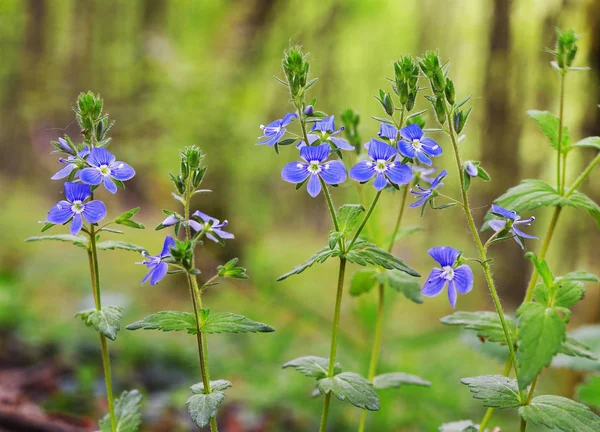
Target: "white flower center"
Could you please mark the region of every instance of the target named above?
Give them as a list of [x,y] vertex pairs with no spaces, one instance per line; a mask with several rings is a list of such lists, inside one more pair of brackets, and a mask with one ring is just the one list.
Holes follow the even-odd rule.
[[422,145],[419,139],[413,139],[412,141],[412,145],[414,149],[418,151],[421,150]]
[[77,200],[72,203],[71,209],[74,213],[79,214],[83,212],[84,208],[84,206],[81,200]]
[[309,172],[313,174],[317,174],[321,171],[321,167],[318,161],[311,161],[308,166],[307,168]]
[[108,165],[104,164],[102,164],[96,169],[104,176],[108,176],[111,174],[111,170]]
[[375,165],[374,169],[378,172],[381,173],[385,172],[388,168],[387,164],[386,166],[386,161],[382,159],[378,159],[375,164]]
[[445,266],[442,268],[443,270],[439,277],[445,279],[449,281],[453,279],[454,277],[454,269],[450,266]]

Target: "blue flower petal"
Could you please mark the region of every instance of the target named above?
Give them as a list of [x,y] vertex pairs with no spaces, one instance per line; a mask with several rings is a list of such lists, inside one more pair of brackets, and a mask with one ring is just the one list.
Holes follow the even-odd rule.
[[329,137],[328,140],[332,142],[336,147],[342,150],[346,150],[353,151],[355,150],[355,147],[349,143],[349,142],[344,139],[335,137]]
[[83,223],[81,214],[74,214],[72,222],[70,227],[70,231],[71,235],[75,236],[78,234],[82,227]]
[[315,174],[312,175],[311,174],[307,185],[307,190],[309,194],[310,195],[314,198],[315,197],[320,193],[321,189],[321,184],[319,178],[319,176]]
[[300,183],[306,179],[310,174],[307,168],[309,165],[299,162],[292,162],[287,164],[283,167],[281,175],[282,179],[288,182],[296,184]]
[[129,180],[135,176],[135,170],[131,166],[126,163],[120,161],[116,161],[110,165],[111,175],[112,178],[122,181],[126,181]]
[[281,120],[281,126],[284,127],[288,125],[295,119],[299,116],[298,115],[294,113],[287,113]]
[[222,239],[234,239],[235,237],[233,234],[223,230],[219,229],[213,229],[212,231]]
[[369,157],[376,161],[379,160],[389,160],[398,153],[396,148],[385,143],[371,138],[369,145],[368,152]]
[[74,154],[74,152],[71,148],[66,140],[60,137],[59,136],[58,141],[59,145],[63,151],[64,151],[70,154]]
[[80,180],[84,183],[91,185],[99,185],[102,181],[102,175],[100,171],[95,168],[85,168],[80,171],[79,176]]
[[393,141],[397,140],[398,136],[398,130],[395,126],[387,124],[388,123],[381,123],[380,128],[380,130],[378,134],[380,137],[384,137],[389,139]]
[[193,213],[193,216],[200,218],[205,223],[211,223],[213,227],[214,226],[218,224],[219,220],[204,213],[198,210]]
[[418,200],[413,203],[409,205],[409,208],[417,208],[421,206],[422,205],[424,205],[431,195],[431,191],[428,191],[424,193],[413,193],[416,195],[421,195],[421,196]]
[[418,151],[416,152],[417,158],[418,160],[425,165],[430,166],[432,165],[432,161],[431,160],[426,154],[424,151]]
[[96,223],[102,220],[106,215],[107,211],[106,207],[102,201],[94,200],[84,204],[84,208],[82,213],[84,218],[90,223]]
[[401,136],[405,139],[411,141],[416,139],[417,140],[421,140],[424,134],[421,128],[416,124],[412,124],[410,125],[405,127],[400,130]]
[[76,167],[76,165],[72,163],[68,163],[67,165],[54,174],[51,178],[53,180],[64,179],[62,178],[68,177],[71,173]]
[[430,297],[438,295],[443,289],[446,283],[446,279],[440,277],[442,270],[434,268],[431,272],[422,289],[421,292],[424,296]]
[[70,182],[66,182],[64,185],[65,194],[67,201],[72,203],[76,201],[84,201],[91,196],[91,188],[89,185],[77,183]]
[[423,151],[425,151],[428,155],[433,156],[437,156],[441,155],[443,151],[442,150],[441,146],[438,145],[437,142],[430,138],[426,137],[422,139],[421,138],[420,144],[421,143]]
[[329,144],[325,143],[317,146],[305,146],[300,149],[300,157],[309,163],[314,161],[323,162],[330,155],[331,149]]
[[468,162],[466,165],[466,169],[465,170],[469,176],[474,177],[476,177],[478,174],[478,169],[472,162]]
[[412,178],[412,170],[408,165],[397,162],[392,163],[388,164],[388,168],[386,172],[387,177],[392,183],[399,184],[407,184],[411,182]]
[[[319,139],[319,136],[315,134],[309,134],[307,135],[309,143],[311,146],[315,141]],[[296,148],[300,149],[301,148],[307,145],[306,144],[303,140],[302,140],[297,143]]]
[[455,284],[457,289],[460,294],[465,294],[471,291],[473,287],[474,276],[471,268],[467,265],[463,264],[454,269],[454,274],[453,281]]
[[416,151],[412,144],[412,143],[403,140],[399,140],[401,141],[398,141],[398,147],[399,151],[403,156],[411,158],[415,158],[417,152]]
[[538,237],[525,233],[522,231],[514,224],[512,228],[512,229],[514,232],[516,234],[521,237],[528,239],[538,239]]
[[379,191],[383,189],[387,185],[388,181],[384,174],[382,173],[377,173],[373,185],[375,189]]
[[441,185],[441,181],[448,175],[448,171],[444,169],[438,175],[433,181],[430,186],[431,189],[434,189]]
[[46,221],[55,224],[62,224],[68,221],[72,217],[74,213],[71,208],[71,203],[65,200],[61,200],[49,210]]
[[346,179],[346,171],[344,165],[339,161],[334,160],[325,163],[321,165],[321,170],[319,174],[326,184],[339,184],[343,183]]
[[364,160],[359,162],[353,167],[350,169],[349,174],[350,178],[354,180],[362,183],[367,181],[371,179],[376,173],[373,162]]
[[334,116],[332,115],[320,121],[316,122],[313,126],[312,130],[316,130],[322,132],[333,132],[335,128],[334,125]]
[[161,253],[159,255],[160,258],[164,258],[171,255],[170,249],[174,247],[175,245],[175,241],[173,237],[169,235],[168,234],[165,238],[165,239]]
[[116,159],[114,155],[110,153],[107,149],[103,148],[93,148],[90,152],[89,157],[88,155],[87,162],[91,165],[97,167],[104,165],[108,166],[112,164]]
[[150,280],[151,286],[153,286],[160,282],[166,275],[168,271],[168,264],[163,262],[159,262],[149,273],[151,275],[151,279]]
[[109,176],[105,176],[104,178],[104,182],[103,183],[106,190],[113,194],[115,194],[117,191],[117,186]]
[[460,251],[448,246],[441,247],[437,247],[431,248],[428,252],[431,257],[443,267],[447,266],[451,266],[454,264],[461,253]]
[[457,299],[457,288],[454,280],[450,280],[448,284],[448,299],[450,304],[452,308],[455,308]]
[[515,220],[516,220],[518,216],[516,212],[514,211],[508,210],[495,204],[492,204],[491,209],[492,212],[497,214],[508,219]]
[[488,224],[493,230],[497,232],[502,230],[504,229],[506,225],[506,221],[502,220],[492,220],[488,221]]

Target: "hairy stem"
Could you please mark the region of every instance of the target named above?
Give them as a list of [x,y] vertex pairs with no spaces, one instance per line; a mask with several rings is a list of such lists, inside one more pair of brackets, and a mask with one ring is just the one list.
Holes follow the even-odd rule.
[[354,244],[368,221],[374,210],[382,192],[383,191],[378,191],[361,223],[359,226],[347,248],[347,250],[351,250]]
[[[566,73],[561,71],[560,74],[560,90],[559,113],[559,118],[558,141],[557,145],[558,149],[557,160],[557,188],[560,195],[564,194],[565,181],[566,175],[566,161],[567,153],[562,153],[562,140],[564,115],[564,99],[565,79]],[[561,156],[562,158],[562,169],[561,166]]]

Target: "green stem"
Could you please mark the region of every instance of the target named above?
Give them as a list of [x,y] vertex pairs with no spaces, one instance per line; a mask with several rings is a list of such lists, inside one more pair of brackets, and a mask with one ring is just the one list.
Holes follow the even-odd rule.
[[[341,256],[338,276],[338,280],[334,313],[332,334],[329,359],[328,376],[330,378],[334,376],[335,363],[337,348],[339,324],[340,315],[343,292],[344,280],[346,264],[346,259]],[[325,432],[328,418],[329,408],[331,400],[331,391],[326,394],[323,409],[320,426],[320,432]]]
[[[562,133],[563,129],[564,99],[565,78],[566,74],[561,71],[560,74],[560,90],[559,113],[559,120],[558,139],[557,146],[558,150],[557,159],[557,188],[560,195],[563,195],[564,193],[566,166],[566,152],[563,156],[562,151]],[[563,157],[563,165],[561,171],[561,157]]]
[[336,231],[339,231],[339,225],[336,214],[329,190],[326,184],[323,179],[320,177],[319,178],[326,200],[332,219],[333,224]]
[[[479,430],[479,432],[484,432],[493,415],[494,411],[494,408],[488,408],[484,416],[484,417],[480,423]],[[509,358],[505,365],[503,375],[508,377],[512,368],[512,362],[510,358]]]
[[598,153],[595,158],[591,161],[585,169],[574,182],[565,195],[568,198],[580,185],[585,179],[600,162],[600,153]]
[[[116,432],[116,422],[114,408],[114,399],[112,385],[112,377],[109,352],[105,336],[100,332],[100,338],[102,359],[105,383],[111,428],[112,432]],[[100,291],[99,268],[97,255],[96,234],[94,225],[90,223],[90,228],[89,232],[90,238],[90,246],[88,250],[88,255],[90,266],[90,272],[93,289],[95,303],[97,311],[101,310],[101,298]]]
[[405,205],[409,188],[408,184],[404,186],[403,191],[401,198],[400,207],[398,215],[392,235],[388,248],[388,252],[391,252],[395,243],[396,237],[399,230],[404,213]]
[[361,232],[365,226],[374,210],[375,207],[381,195],[382,191],[378,191],[371,204],[366,214],[353,237],[347,248],[348,252],[350,250],[358,238]]
[[525,420],[522,418],[521,417],[520,428],[520,432],[526,432],[527,425]]

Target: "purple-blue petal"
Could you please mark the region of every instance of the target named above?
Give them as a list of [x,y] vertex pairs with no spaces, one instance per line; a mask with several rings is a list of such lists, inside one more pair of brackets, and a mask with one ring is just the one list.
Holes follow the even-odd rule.
[[164,242],[163,247],[159,256],[160,258],[164,258],[171,255],[170,249],[174,247],[175,245],[175,241],[173,237],[169,235],[167,235]]
[[297,114],[293,113],[287,113],[281,120],[281,126],[284,127],[288,125],[295,119],[298,117]]
[[[309,143],[311,146],[315,141],[319,139],[319,136],[315,134],[309,134],[307,135]],[[301,148],[307,145],[306,144],[303,140],[302,140],[297,143],[296,148],[300,149]]]
[[346,171],[344,165],[339,161],[336,160],[332,161],[326,162],[321,165],[321,170],[319,174],[325,183],[333,185],[343,183],[346,179]]
[[120,161],[116,161],[110,165],[111,175],[112,178],[122,181],[126,181],[129,180],[135,176],[135,170],[131,166],[126,163]]
[[84,183],[91,185],[99,185],[102,181],[102,175],[100,171],[95,168],[85,168],[80,171],[79,176],[80,180]]
[[406,164],[402,164],[396,161],[388,164],[388,168],[386,172],[387,177],[392,183],[399,184],[407,184],[411,182],[412,178],[412,171],[410,167]]
[[117,186],[109,176],[104,176],[104,179],[103,183],[106,190],[113,194],[115,194],[117,191]]
[[492,220],[488,221],[488,225],[495,231],[497,232],[502,230],[504,229],[506,225],[506,221],[502,220],[500,220],[494,219],[496,220]]
[[46,221],[55,224],[62,224],[68,221],[74,214],[71,208],[71,203],[65,200],[61,200],[50,209],[47,216]]
[[418,160],[425,165],[430,166],[432,165],[432,161],[431,160],[424,151],[420,150],[422,151],[417,151],[416,154]]
[[83,223],[81,214],[74,214],[70,228],[70,234],[74,236],[78,234],[82,227]]
[[431,189],[435,189],[436,188],[440,185],[442,180],[448,175],[448,171],[444,169],[444,170],[441,171],[431,184],[430,187]]
[[514,232],[514,233],[523,238],[532,239],[538,239],[538,237],[525,233],[522,231],[514,224],[512,228],[512,229]]
[[368,153],[369,157],[376,161],[379,160],[388,160],[397,154],[397,149],[379,140],[371,139],[369,144]]
[[198,210],[193,213],[193,216],[200,218],[205,223],[211,223],[213,226],[219,223],[219,220],[204,213]]
[[466,169],[465,170],[468,175],[472,177],[476,177],[478,174],[478,169],[473,163],[469,161],[466,165]]
[[420,197],[418,200],[408,206],[411,208],[417,208],[425,204],[427,200],[428,200],[432,193],[431,191],[419,192],[412,190],[411,189],[411,193]]
[[151,276],[150,275],[150,280],[151,286],[153,286],[160,282],[166,275],[168,271],[168,264],[163,262],[159,262],[149,273]]
[[443,151],[442,150],[441,146],[438,145],[437,142],[430,138],[426,137],[420,140],[422,148],[423,151],[430,156],[437,156],[441,155]]
[[177,224],[180,220],[175,214],[170,214],[172,215],[168,215],[161,223],[161,225],[166,226],[164,227],[171,226]]
[[422,289],[421,292],[424,296],[432,297],[438,295],[443,289],[446,283],[446,279],[440,277],[442,270],[434,268],[431,272]]
[[212,232],[214,233],[220,237],[222,239],[235,239],[234,234],[228,232],[221,229],[214,229],[213,227]]
[[457,289],[460,294],[465,294],[471,291],[473,287],[474,276],[471,268],[467,265],[463,264],[454,269],[454,274],[453,281],[455,284]]
[[299,162],[292,162],[285,165],[282,170],[281,175],[282,179],[288,182],[296,184],[300,183],[306,179],[310,174],[307,168],[308,166],[307,164]]
[[317,146],[305,146],[300,149],[300,157],[309,163],[314,161],[323,162],[329,156],[331,149],[329,144],[325,143]]
[[375,177],[375,179],[373,183],[374,188],[379,191],[383,189],[387,185],[388,181],[384,174],[382,173],[377,173]]
[[355,147],[349,143],[349,142],[344,139],[330,136],[328,139],[330,141],[338,148],[342,150],[354,151]]
[[64,185],[65,196],[67,200],[72,203],[76,201],[84,201],[91,196],[91,188],[88,184],[83,184],[70,182],[66,182]]
[[307,190],[309,194],[310,195],[314,198],[315,197],[320,193],[321,189],[321,184],[319,179],[319,175],[314,174],[312,176],[311,174],[307,185]]
[[389,139],[390,140],[395,141],[398,137],[398,130],[395,126],[387,124],[382,122],[380,125],[380,130],[378,134],[380,137],[384,137]]
[[454,280],[450,280],[448,284],[448,291],[447,293],[449,302],[452,308],[455,308],[457,299],[457,288]]
[[411,158],[415,158],[417,152],[416,151],[411,142],[403,141],[405,140],[402,140],[398,141],[398,147],[399,151],[403,156]]
[[63,151],[64,151],[70,154],[74,154],[74,152],[72,148],[71,148],[66,140],[60,137],[59,136],[58,141],[59,145]]
[[354,180],[362,183],[367,181],[371,179],[376,173],[373,162],[364,160],[359,162],[355,166],[350,169],[349,174],[350,178]]
[[90,152],[89,157],[88,155],[87,162],[91,165],[97,167],[104,165],[108,166],[112,164],[115,160],[115,156],[108,151],[107,149],[103,148],[93,148]]
[[492,212],[497,214],[508,219],[515,220],[518,216],[516,212],[511,210],[508,210],[495,204],[492,204],[491,209]]
[[424,134],[421,128],[416,124],[412,124],[405,127],[400,130],[401,136],[405,139],[411,141],[416,139],[417,140],[421,140]]
[[107,210],[105,205],[102,201],[94,200],[84,204],[83,212],[82,213],[84,218],[90,223],[96,223],[102,220],[106,216]]
[[75,169],[76,165],[72,163],[68,163],[65,167],[62,168],[54,174],[50,179],[54,180],[62,179],[69,176],[74,169]]
[[322,132],[330,132],[334,131],[335,127],[334,126],[334,117],[333,115],[314,123],[312,130],[316,130]]
[[452,266],[454,264],[461,253],[460,251],[448,246],[444,246],[438,247],[431,248],[428,252],[431,257],[443,267],[448,266]]

